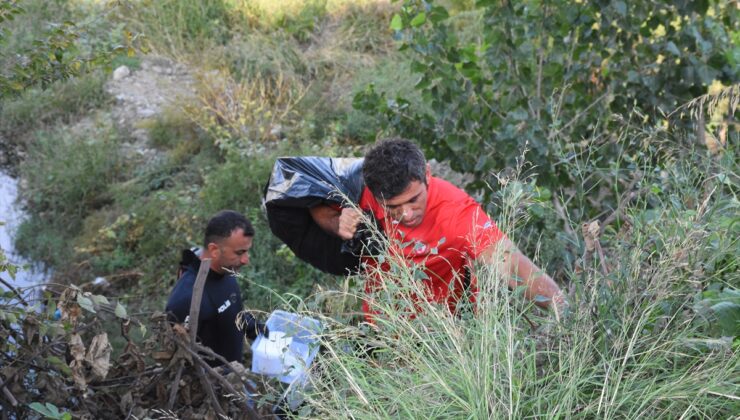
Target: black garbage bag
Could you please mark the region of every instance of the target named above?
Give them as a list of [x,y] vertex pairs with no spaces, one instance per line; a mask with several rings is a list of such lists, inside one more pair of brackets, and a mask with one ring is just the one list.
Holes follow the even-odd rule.
[[358,204],[364,187],[362,176],[362,158],[294,157],[277,158],[265,190],[264,199],[270,230],[291,249],[296,256],[321,270],[332,274],[343,275],[358,271],[360,261],[360,255],[366,249],[365,238],[370,236],[368,229],[362,227],[351,241],[345,241],[326,232],[314,222],[308,209],[319,204],[332,204],[344,207]]

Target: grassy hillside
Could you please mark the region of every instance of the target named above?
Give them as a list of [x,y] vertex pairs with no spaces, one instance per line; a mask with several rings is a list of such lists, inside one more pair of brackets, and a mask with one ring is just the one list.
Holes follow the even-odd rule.
[[[246,307],[260,312],[282,307],[324,319],[327,328],[315,369],[314,386],[301,416],[332,418],[521,418],[525,417],[728,418],[740,411],[740,299],[739,294],[740,166],[738,162],[737,81],[701,85],[705,96],[680,109],[686,117],[679,126],[639,108],[579,123],[582,131],[555,117],[543,131],[526,131],[533,121],[523,118],[501,130],[521,148],[482,137],[473,115],[458,116],[444,102],[485,115],[470,81],[491,76],[465,73],[475,49],[445,56],[460,73],[436,76],[431,65],[420,69],[418,53],[433,56],[435,46],[398,49],[403,39],[400,16],[413,28],[425,24],[406,4],[381,0],[128,0],[105,6],[92,2],[24,1],[22,14],[5,25],[10,34],[1,46],[0,70],[5,71],[59,20],[75,21],[80,35],[74,49],[82,54],[113,45],[109,64],[68,79],[31,87],[0,102],[0,139],[13,153],[29,218],[18,230],[17,249],[54,269],[52,283],[90,286],[95,277],[106,277],[112,286],[99,292],[125,305],[132,317],[147,325],[150,314],[164,307],[181,249],[200,245],[202,226],[209,216],[224,207],[242,211],[253,220],[257,232],[251,258],[240,279]],[[457,121],[466,121],[459,153],[471,162],[471,171],[487,176],[471,187],[502,228],[567,290],[572,309],[562,322],[522,301],[521,291],[502,288],[499,274],[486,267],[476,267],[482,289],[477,310],[459,318],[431,305],[413,320],[399,313],[419,285],[412,273],[399,274],[386,302],[379,302],[379,329],[357,324],[363,277],[335,278],[307,266],[269,232],[260,199],[274,160],[281,155],[361,156],[366,147],[385,134],[430,134],[422,141],[430,152],[448,149],[435,138]],[[162,62],[183,66],[182,91],[191,92],[150,115],[124,119],[122,100],[110,94],[111,71],[121,64],[141,73]],[[486,18],[472,1],[440,1],[451,15],[449,29],[455,42],[478,42]],[[575,115],[574,121],[591,109],[560,85],[546,107],[554,115]],[[732,20],[718,23],[731,36],[716,49],[736,61],[739,27]],[[94,328],[110,331],[116,355],[126,345],[114,321]],[[577,77],[590,89],[600,88],[595,68],[585,65]],[[497,86],[492,96],[501,102],[522,95],[518,86]],[[512,75],[538,89],[536,72],[512,66]],[[531,147],[539,147],[548,169],[525,162]],[[55,405],[79,411],[73,400],[49,398]],[[518,53],[539,58],[522,40]],[[504,110],[491,117],[503,122],[513,110]],[[433,94],[441,91],[460,94],[443,100]],[[515,162],[505,167],[488,168],[492,162]],[[609,101],[627,97],[616,89]],[[710,2],[713,7],[732,7],[730,3]],[[461,73],[470,80],[455,85]],[[548,170],[546,183],[537,175]],[[455,162],[457,156],[435,156]]]

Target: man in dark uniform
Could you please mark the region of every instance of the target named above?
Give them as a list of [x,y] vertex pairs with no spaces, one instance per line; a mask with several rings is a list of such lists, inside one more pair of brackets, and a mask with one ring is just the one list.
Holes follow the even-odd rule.
[[[204,288],[198,323],[198,339],[207,346],[230,362],[234,361],[243,362],[243,353],[244,335],[254,340],[259,332],[268,335],[265,326],[261,324],[249,313],[242,313],[243,305],[235,274],[241,267],[249,263],[249,252],[253,242],[254,230],[249,220],[239,212],[224,210],[213,216],[207,224],[203,250],[184,250],[180,264],[181,274],[167,302],[166,311],[173,322],[186,322],[189,315],[193,289],[202,258],[211,258],[210,268]],[[240,330],[237,326],[238,316],[243,316],[244,329]]]

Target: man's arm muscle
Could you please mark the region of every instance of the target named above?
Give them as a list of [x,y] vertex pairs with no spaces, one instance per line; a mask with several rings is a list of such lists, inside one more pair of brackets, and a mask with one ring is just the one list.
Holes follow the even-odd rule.
[[[512,290],[519,286],[526,286],[525,297],[534,301],[538,306],[556,309],[556,313],[560,312],[565,303],[563,293],[553,279],[539,268],[526,256],[507,238],[503,238],[487,248],[479,257],[488,264],[503,264],[502,267],[508,278],[508,287]],[[535,299],[538,295],[547,299],[543,301]]]

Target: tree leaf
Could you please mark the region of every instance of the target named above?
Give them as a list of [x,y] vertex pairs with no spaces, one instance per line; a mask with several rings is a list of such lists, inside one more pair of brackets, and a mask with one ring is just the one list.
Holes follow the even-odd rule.
[[728,301],[724,301],[716,304],[711,307],[716,316],[721,332],[722,336],[735,336],[740,335],[740,305]]
[[614,7],[618,14],[622,16],[626,16],[627,12],[627,7],[624,1],[617,1],[615,2],[614,3]]
[[396,14],[395,14],[392,19],[390,25],[390,29],[394,30],[395,31],[401,31],[403,28],[403,21],[400,15]]
[[84,309],[90,312],[95,313],[94,305],[92,300],[78,293],[77,298],[77,303]]
[[115,315],[120,318],[124,319],[128,319],[127,312],[124,306],[123,306],[118,302],[115,309]]
[[674,42],[670,41],[666,44],[666,50],[676,56],[680,58],[681,54],[678,48]]
[[424,24],[426,21],[426,13],[422,12],[418,14],[411,20],[410,25],[415,28],[420,26]]
[[29,403],[29,408],[43,415],[48,416],[51,414],[44,405],[38,402],[34,402],[30,404]]
[[91,298],[93,302],[97,305],[106,304],[110,304],[108,300],[105,296],[101,295],[93,295],[89,298]]

